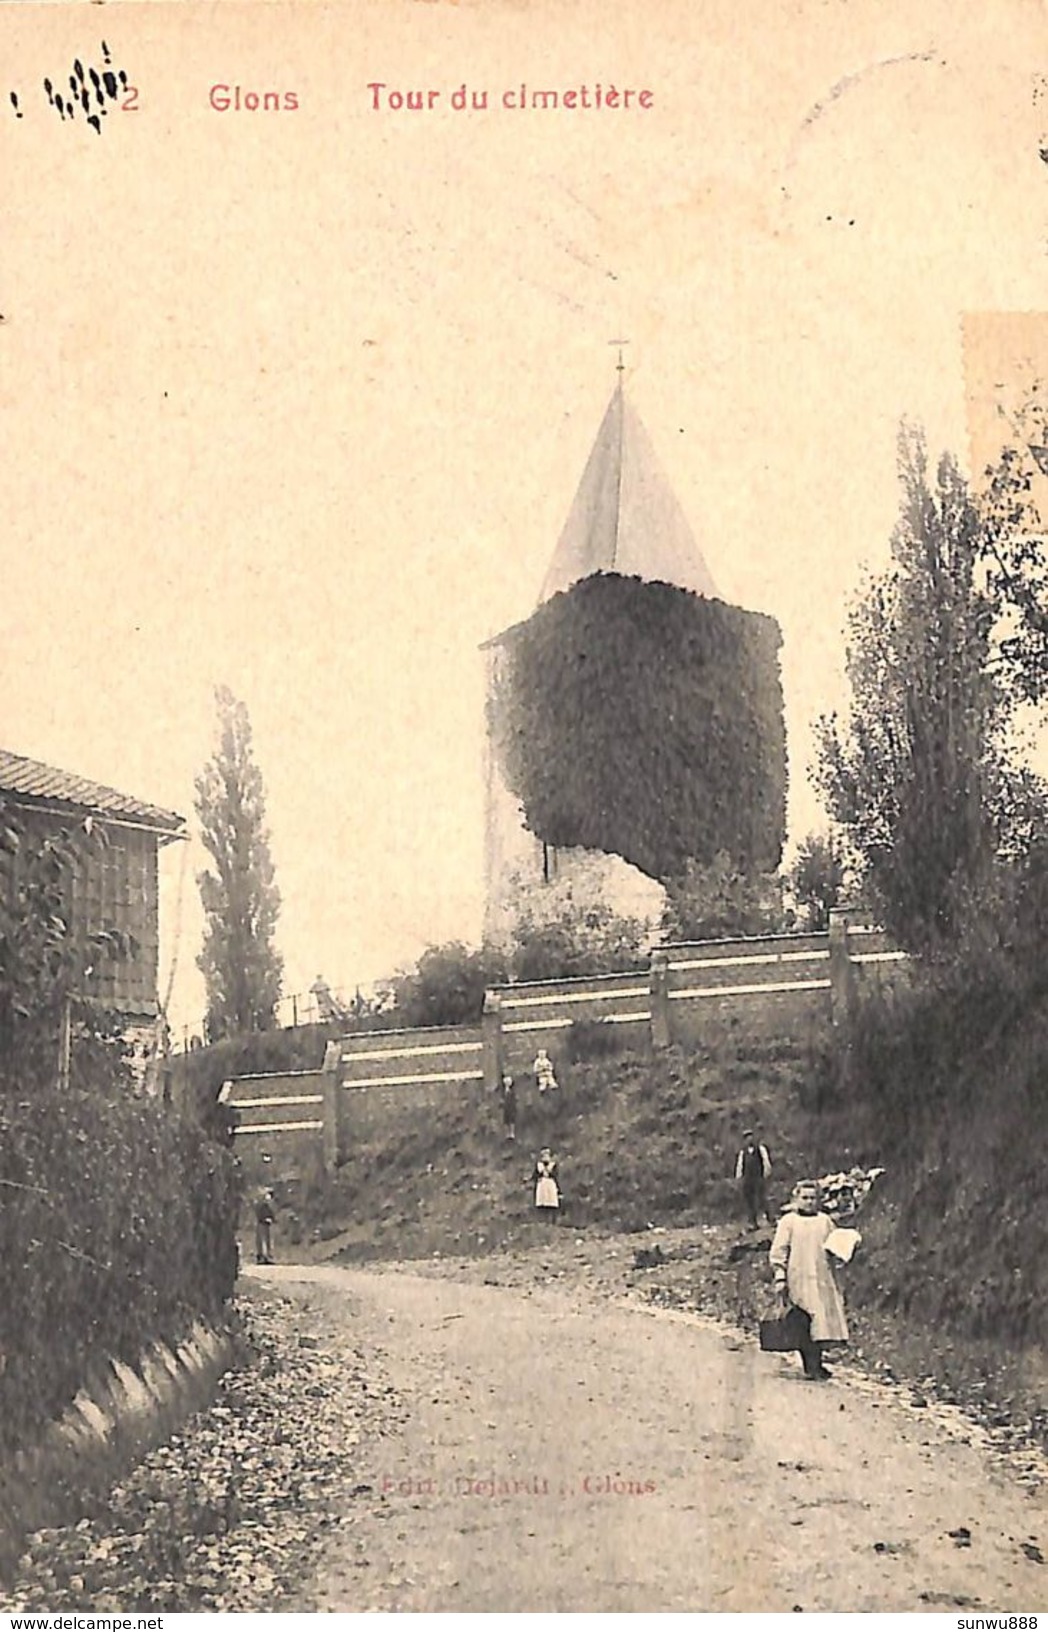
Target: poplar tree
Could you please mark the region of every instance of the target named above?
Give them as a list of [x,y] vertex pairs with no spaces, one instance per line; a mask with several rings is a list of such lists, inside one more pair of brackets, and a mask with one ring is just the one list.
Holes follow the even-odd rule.
[[1002,614],[1001,596],[988,571],[989,543],[985,516],[951,457],[945,455],[931,472],[922,434],[905,425],[899,439],[900,515],[892,539],[892,566],[869,582],[849,618],[847,664],[851,695],[847,716],[820,721],[817,778],[832,817],[857,858],[887,927],[909,948],[926,953],[956,937],[962,897],[977,893],[1001,854],[1016,846],[1022,777],[1011,760],[1007,739],[1012,707],[999,636]]
[[204,941],[197,963],[205,978],[207,994],[206,1030],[209,1041],[266,1030],[274,1025],[274,1010],[280,995],[283,963],[273,941],[281,903],[269,846],[263,778],[254,758],[248,709],[223,686],[215,694],[218,722],[217,750],[195,781],[195,807],[202,841],[213,865],[196,875],[205,915]]

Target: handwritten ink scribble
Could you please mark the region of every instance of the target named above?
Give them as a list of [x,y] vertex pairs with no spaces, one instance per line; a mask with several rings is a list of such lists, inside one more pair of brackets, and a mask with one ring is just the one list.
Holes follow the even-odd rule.
[[[78,57],[74,58],[67,79],[67,90],[60,93],[51,77],[44,77],[42,84],[49,105],[63,121],[75,121],[78,113],[82,114],[85,122],[100,135],[102,119],[111,111],[109,104],[119,102],[125,112],[137,105],[137,89],[129,85],[126,70],[114,70],[111,51],[104,39],[101,43],[102,66],[98,68]],[[15,117],[21,119],[25,116],[18,92],[10,90],[9,98]],[[127,100],[119,101],[126,94]]]
[[[104,39],[101,43],[102,62],[98,67],[75,56],[65,80],[66,90],[59,91],[52,77],[44,77],[42,84],[47,102],[63,122],[76,121],[78,114],[97,134],[101,133],[102,121],[111,111],[110,104],[117,103],[123,93],[131,93],[135,89],[129,85],[126,70],[114,70],[111,50]],[[20,119],[24,116],[18,93],[12,90],[9,94],[15,116]]]

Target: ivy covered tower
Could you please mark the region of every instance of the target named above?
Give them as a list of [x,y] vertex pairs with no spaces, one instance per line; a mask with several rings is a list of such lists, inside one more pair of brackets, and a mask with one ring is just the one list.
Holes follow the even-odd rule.
[[730,607],[718,599],[712,576],[645,431],[624,390],[620,373],[531,617],[487,642],[486,885],[485,939],[505,946],[521,927],[592,909],[643,922],[654,935],[665,904],[665,886],[692,862],[709,862],[722,850],[755,870],[773,870],[780,859],[785,817],[785,757],[777,626],[771,619]]

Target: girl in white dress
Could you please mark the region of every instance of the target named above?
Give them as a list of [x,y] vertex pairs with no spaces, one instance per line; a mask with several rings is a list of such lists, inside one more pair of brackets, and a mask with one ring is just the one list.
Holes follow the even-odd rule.
[[835,1221],[821,1209],[820,1188],[815,1181],[804,1181],[795,1187],[792,1210],[780,1218],[770,1250],[769,1259],[784,1307],[794,1306],[809,1316],[810,1329],[800,1348],[806,1378],[825,1381],[830,1375],[823,1358],[825,1346],[848,1342],[848,1329],[844,1306],[831,1259],[826,1250],[826,1242],[836,1229]]
[[535,1188],[534,1202],[537,1213],[548,1222],[556,1222],[559,1215],[560,1199],[557,1162],[549,1147],[543,1147],[536,1161],[533,1177]]

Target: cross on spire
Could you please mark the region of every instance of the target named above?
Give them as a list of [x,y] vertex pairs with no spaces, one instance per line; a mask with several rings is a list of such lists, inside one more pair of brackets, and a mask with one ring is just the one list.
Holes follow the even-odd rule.
[[623,347],[631,343],[626,339],[612,339],[609,344],[616,347],[618,351],[618,357],[616,369],[620,376],[624,373],[625,366],[623,355]]

